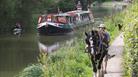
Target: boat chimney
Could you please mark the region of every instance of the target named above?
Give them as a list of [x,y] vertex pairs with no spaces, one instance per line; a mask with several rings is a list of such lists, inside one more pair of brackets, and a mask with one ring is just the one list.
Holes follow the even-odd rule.
[[87,6],[87,11],[92,11],[90,9],[90,5]]
[[62,12],[58,6],[58,14],[62,13]]
[[82,6],[80,1],[78,1],[78,3],[76,7],[77,7],[77,10],[81,11],[82,10]]

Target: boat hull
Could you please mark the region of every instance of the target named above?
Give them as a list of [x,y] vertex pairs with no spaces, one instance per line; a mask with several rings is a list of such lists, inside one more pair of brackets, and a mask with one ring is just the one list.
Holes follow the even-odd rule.
[[51,35],[64,34],[68,33],[74,30],[71,28],[66,28],[62,27],[64,28],[58,27],[54,27],[56,26],[47,25],[49,26],[43,26],[39,28],[38,27],[38,32],[41,34],[47,35]]

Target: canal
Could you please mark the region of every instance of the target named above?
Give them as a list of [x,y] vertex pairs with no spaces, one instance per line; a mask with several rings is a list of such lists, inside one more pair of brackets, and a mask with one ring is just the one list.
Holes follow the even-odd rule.
[[81,28],[75,30],[75,31],[65,35],[53,36],[43,36],[45,35],[40,36],[36,33],[28,34],[30,33],[24,34],[19,38],[16,36],[9,34],[10,35],[1,34],[0,37],[0,77],[12,77],[16,75],[28,65],[31,65],[29,64],[33,63],[37,62],[37,58],[39,54],[39,45],[47,46],[46,47],[48,52],[50,52],[54,51],[60,47],[61,47],[60,45],[71,42],[74,39],[72,38],[78,37],[84,34],[81,34],[91,29],[95,26],[99,26],[97,25],[103,22],[102,21],[105,16],[109,16],[113,14],[114,9],[111,7],[104,7],[100,6],[102,7],[96,7],[92,9],[94,17],[96,22],[93,24],[85,27],[81,27]]

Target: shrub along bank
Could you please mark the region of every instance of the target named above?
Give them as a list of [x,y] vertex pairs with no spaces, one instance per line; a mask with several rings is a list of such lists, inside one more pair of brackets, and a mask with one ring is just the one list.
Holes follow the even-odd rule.
[[[122,29],[124,33],[124,41],[125,45],[124,50],[123,59],[124,73],[123,77],[137,77],[138,75],[138,0],[134,0],[136,1],[133,1],[133,3],[127,7],[128,8],[123,11],[115,15],[111,18],[110,19],[112,20],[105,20],[110,22],[106,22],[108,29],[109,27],[109,32],[111,32],[111,37],[112,35],[113,33],[113,38],[112,36],[111,39],[114,38],[114,34],[116,34],[116,31],[113,25],[117,26],[118,28],[118,24],[119,24],[123,25],[123,29]],[[108,25],[112,25],[113,26],[108,26]],[[112,19],[113,18],[115,19]]]
[[123,11],[123,16],[124,16],[122,20],[123,20],[124,30],[124,40],[125,44],[124,59],[124,68],[125,66],[124,71],[124,77],[137,77],[138,75],[138,0],[135,0],[131,6],[131,7],[128,8],[128,11],[127,9],[124,13]]

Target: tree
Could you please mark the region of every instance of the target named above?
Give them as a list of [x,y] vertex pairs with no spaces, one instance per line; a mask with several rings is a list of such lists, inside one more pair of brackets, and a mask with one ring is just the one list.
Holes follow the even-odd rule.
[[58,8],[59,6],[60,10],[64,12],[74,10],[75,8],[75,4],[74,0],[60,0],[58,3]]

